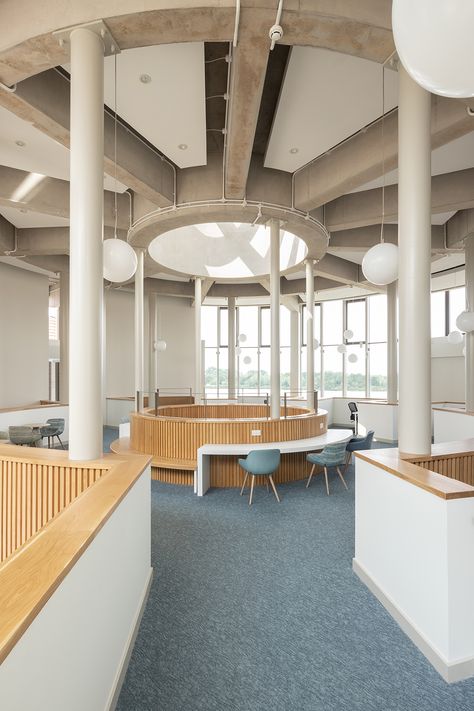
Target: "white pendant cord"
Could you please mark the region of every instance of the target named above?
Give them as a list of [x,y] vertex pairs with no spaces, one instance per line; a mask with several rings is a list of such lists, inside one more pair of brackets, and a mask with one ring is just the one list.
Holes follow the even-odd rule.
[[117,238],[118,210],[117,201],[117,56],[115,53],[114,58],[114,238]]
[[383,229],[384,231],[385,208],[385,152],[384,129],[385,107],[385,63],[382,66],[382,170],[383,174],[382,197],[382,215],[381,226],[380,241],[383,245],[384,241],[384,236]]

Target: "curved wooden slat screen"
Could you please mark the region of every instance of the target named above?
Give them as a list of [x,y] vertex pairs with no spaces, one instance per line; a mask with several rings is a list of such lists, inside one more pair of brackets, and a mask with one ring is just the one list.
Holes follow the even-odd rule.
[[[260,405],[192,405],[159,408],[159,417],[146,413],[131,413],[131,425],[130,446],[133,451],[152,455],[152,478],[171,483],[192,485],[192,477],[179,462],[188,464],[187,469],[196,465],[198,447],[210,443],[254,443],[299,440],[324,434],[327,430],[327,413],[300,408],[288,408],[288,417],[278,420],[266,419],[267,407]],[[238,486],[241,479],[241,473],[236,458],[213,457],[212,467],[220,467],[219,475],[213,477],[211,468],[211,485],[216,486]],[[281,480],[288,481],[302,478],[307,475],[304,457],[289,455],[282,459]],[[176,468],[170,468],[169,460],[176,461]],[[208,415],[210,419],[204,419],[204,414]],[[261,434],[251,434],[257,431]]]
[[[23,455],[17,456],[19,448],[9,445],[4,445],[0,454],[0,563],[13,553],[67,506],[84,491],[94,483],[110,468],[106,465],[100,466],[95,462],[91,465],[81,464],[57,463],[39,458],[31,449],[22,448]],[[25,452],[31,452],[30,456]]]

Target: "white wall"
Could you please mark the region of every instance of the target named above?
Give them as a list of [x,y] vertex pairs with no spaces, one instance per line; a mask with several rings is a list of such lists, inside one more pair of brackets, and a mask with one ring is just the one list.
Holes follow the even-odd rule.
[[104,711],[111,708],[121,671],[145,600],[151,573],[150,560],[150,470],[148,467],[122,501],[32,622],[0,667],[0,708],[6,711]]
[[189,299],[168,297],[163,296],[158,299],[158,313],[159,337],[167,342],[166,351],[158,353],[158,380],[157,387],[162,388],[188,388],[194,386],[194,310]]
[[474,609],[472,605],[472,592],[474,585],[474,567],[471,553],[474,545],[474,498],[446,500],[407,482],[375,465],[356,458],[356,525],[354,569],[448,682],[474,675]]
[[[158,388],[188,388],[193,385],[194,371],[194,310],[189,299],[163,296],[158,299],[158,313],[159,337],[167,342],[166,351],[158,353]],[[116,290],[106,290],[106,323],[107,343],[106,366],[106,393],[107,397],[134,396],[134,293]],[[148,388],[147,377],[149,370],[148,366],[150,354],[145,347],[145,388]],[[147,300],[145,300],[145,342],[149,343],[148,332],[148,315]]]
[[0,263],[0,340],[0,408],[21,406],[48,398],[48,362],[49,350],[48,327],[48,310],[49,284],[47,276]]

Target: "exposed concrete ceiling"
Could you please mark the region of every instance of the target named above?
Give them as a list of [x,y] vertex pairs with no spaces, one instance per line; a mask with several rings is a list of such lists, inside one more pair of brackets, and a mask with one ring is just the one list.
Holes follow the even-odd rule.
[[[129,188],[131,195],[118,195],[119,229],[128,229],[132,202],[134,220],[145,219],[153,211],[164,224],[187,212],[186,224],[202,221],[206,203],[220,201],[229,219],[261,221],[259,203],[276,206],[280,219],[297,222],[320,261],[315,271],[321,288],[334,289],[340,283],[365,288],[359,264],[362,251],[375,242],[381,218],[381,193],[370,181],[380,180],[384,163],[387,184],[397,177],[390,174],[397,161],[397,111],[385,117],[382,141],[381,102],[381,65],[392,53],[391,0],[316,0],[309,2],[285,2],[281,22],[285,33],[282,41],[271,53],[268,29],[275,22],[276,0],[243,0],[236,46],[231,48],[235,27],[235,2],[215,0],[168,0],[166,10],[160,0],[144,3],[136,0],[120,5],[114,0],[91,4],[44,0],[40,7],[31,0],[4,0],[0,7],[0,80],[7,84],[18,83],[15,93],[0,90],[0,210],[9,222],[0,227],[0,245],[6,250],[12,249],[12,224],[17,228],[17,242],[34,258],[67,255],[69,202],[68,188],[69,78],[52,67],[68,63],[68,48],[59,46],[53,30],[98,18],[105,20],[123,53],[118,58],[118,83],[125,81],[118,95],[117,160],[115,165],[114,116],[105,110],[105,173],[117,175],[119,191]],[[443,228],[433,228],[433,254],[460,247],[472,223],[470,212],[474,207],[474,119],[467,114],[465,103],[434,96],[432,109],[433,177],[433,223],[446,224],[446,243]],[[395,240],[397,188],[387,186],[385,218],[387,239]],[[302,221],[307,210],[331,231],[330,253],[324,256],[325,242]],[[146,274],[161,274],[157,282],[175,282],[171,289],[188,288],[172,271],[158,267],[147,258]],[[396,103],[395,71],[386,70],[386,109]],[[114,223],[114,196],[105,192],[105,224],[108,231]],[[110,82],[114,60],[109,57],[107,103],[114,105]],[[231,288],[218,282],[209,284],[209,295]],[[182,93],[162,106],[167,87]],[[190,65],[186,54],[198,47],[200,58]],[[282,284],[297,282],[302,278],[296,270]],[[158,66],[166,52],[172,52],[167,67]],[[151,77],[153,82],[139,83],[138,71]],[[212,218],[212,206],[203,220],[222,219],[222,212]],[[135,227],[130,240],[140,246]],[[251,284],[249,290],[265,290],[261,284]],[[25,180],[28,193],[18,197]],[[114,181],[106,178],[105,187],[114,188]],[[35,183],[30,174],[46,176]],[[152,219],[146,241],[153,237]],[[189,145],[184,151],[176,147],[181,143]],[[301,166],[292,181],[291,171]],[[354,195],[348,192],[370,187]]]

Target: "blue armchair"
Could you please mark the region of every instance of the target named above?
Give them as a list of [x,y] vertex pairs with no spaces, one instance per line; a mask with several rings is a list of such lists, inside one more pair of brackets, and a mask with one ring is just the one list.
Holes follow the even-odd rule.
[[308,488],[315,470],[316,465],[323,467],[325,478],[327,494],[329,495],[328,475],[327,470],[331,467],[335,467],[340,478],[345,488],[348,489],[347,485],[339,467],[345,464],[346,456],[346,449],[347,441],[340,442],[328,445],[319,453],[307,455],[307,461],[313,464],[306,486]]
[[278,469],[280,462],[280,449],[261,449],[259,450],[253,450],[249,452],[246,458],[242,458],[238,460],[239,464],[246,472],[243,484],[239,495],[243,495],[248,476],[252,476],[249,505],[252,504],[254,485],[256,476],[267,476],[277,500],[280,504],[280,499],[272,477],[272,474]]
[[346,460],[345,464],[344,475],[351,461],[352,457],[352,453],[355,451],[362,450],[371,449],[374,435],[374,431],[370,429],[365,436],[360,436],[352,437],[350,441],[347,443],[346,450]]

